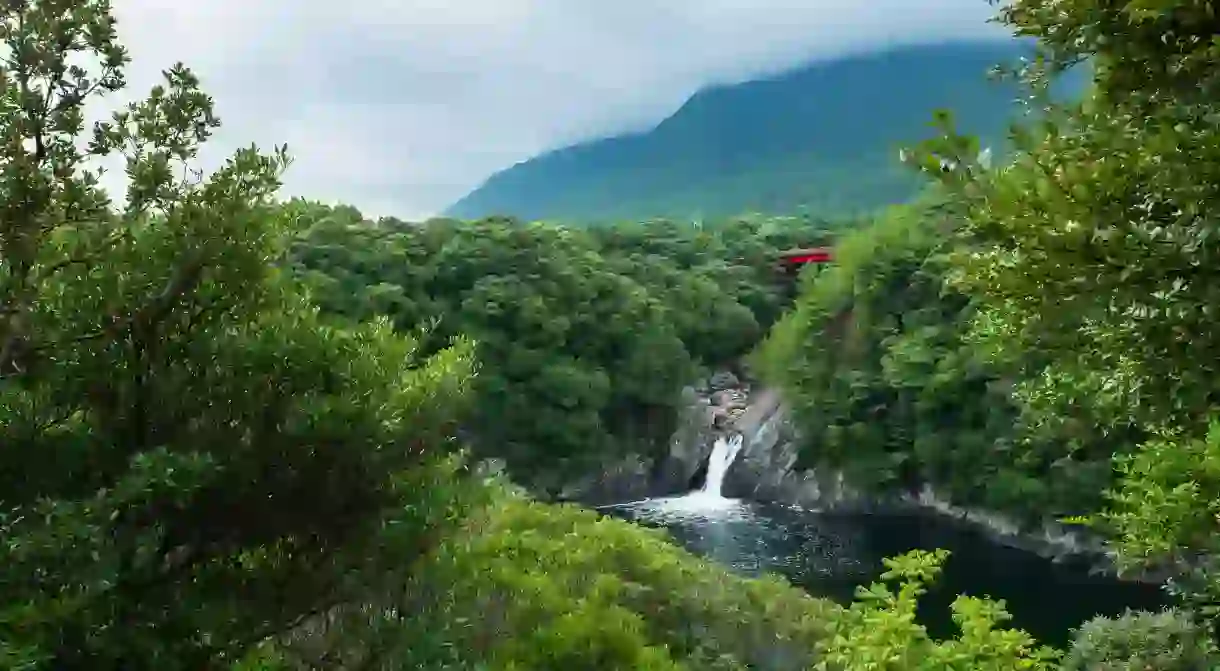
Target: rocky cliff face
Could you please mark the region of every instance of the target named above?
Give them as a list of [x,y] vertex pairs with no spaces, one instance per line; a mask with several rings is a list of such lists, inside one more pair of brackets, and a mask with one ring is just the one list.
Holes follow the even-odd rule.
[[735,430],[739,420],[749,410],[751,386],[731,372],[721,371],[685,389],[682,415],[665,455],[651,460],[637,455],[607,462],[594,469],[586,476],[568,484],[561,494],[560,499],[579,501],[589,505],[605,505],[661,496],[680,494],[701,486],[706,471],[706,463],[716,439]]
[[[1035,528],[1021,525],[999,513],[956,506],[928,485],[916,494],[885,497],[865,494],[847,484],[841,474],[795,468],[801,441],[786,409],[775,390],[761,389],[751,395],[746,389],[747,410],[738,417],[731,428],[744,434],[746,440],[739,459],[729,470],[724,489],[725,495],[836,513],[891,513],[920,512],[940,515],[983,529],[995,542],[1027,550],[1058,561],[1087,561],[1100,571],[1115,573],[1115,559],[1098,537],[1050,520]],[[1135,578],[1159,582],[1159,577],[1148,575]]]
[[847,484],[841,474],[828,474],[812,469],[797,469],[799,438],[777,393],[772,390],[762,390],[752,401],[748,410],[734,428],[745,436],[742,452],[726,477],[724,492],[728,496],[814,508],[858,512],[870,510],[875,503]]

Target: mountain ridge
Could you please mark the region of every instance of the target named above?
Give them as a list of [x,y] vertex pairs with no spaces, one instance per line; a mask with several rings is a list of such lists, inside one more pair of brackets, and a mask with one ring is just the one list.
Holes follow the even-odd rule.
[[799,66],[746,82],[708,86],[690,96],[677,110],[648,129],[553,149],[501,170],[445,210],[445,217],[474,218],[496,214],[528,219],[599,220],[732,215],[747,211],[785,214],[803,210],[827,214],[855,214],[909,199],[920,187],[919,177],[897,163],[897,148],[929,136],[933,110],[951,108],[964,131],[978,134],[990,143],[1002,143],[1009,122],[1015,118],[1017,90],[1013,84],[988,82],[988,69],[1029,54],[1028,44],[1015,40],[979,40],[892,47]]

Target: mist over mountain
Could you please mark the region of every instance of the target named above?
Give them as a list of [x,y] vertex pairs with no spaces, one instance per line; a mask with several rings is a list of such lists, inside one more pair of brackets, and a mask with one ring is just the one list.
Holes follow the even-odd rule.
[[986,75],[994,65],[1013,63],[1029,50],[1017,41],[951,43],[897,48],[814,63],[770,78],[701,90],[667,118],[646,132],[602,139],[552,151],[500,171],[446,210],[447,217],[472,218],[500,214],[523,218],[583,221],[660,217],[684,218],[729,215],[743,212],[790,213],[805,210],[824,215],[846,215],[908,200],[920,187],[921,179],[896,161],[899,147],[928,137],[934,110],[951,108],[961,128],[979,135],[991,144],[1002,144],[1009,123],[1017,113],[1015,85],[993,81]]

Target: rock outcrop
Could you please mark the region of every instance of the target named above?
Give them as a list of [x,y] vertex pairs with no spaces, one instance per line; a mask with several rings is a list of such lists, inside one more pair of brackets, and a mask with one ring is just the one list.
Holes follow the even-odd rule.
[[751,406],[751,385],[732,372],[720,371],[683,390],[682,410],[677,427],[664,454],[651,460],[635,454],[608,462],[590,470],[589,474],[566,485],[558,498],[578,501],[591,505],[603,505],[682,493],[701,486],[709,456],[716,438],[735,432]]
[[684,428],[675,434],[664,462],[663,470],[670,475],[670,480],[679,486],[680,491],[695,489],[702,486],[708,458],[716,439],[736,431],[741,419],[750,408],[751,387],[734,373],[722,371],[714,374],[707,380],[686,390],[689,419]]
[[746,437],[742,452],[728,472],[724,487],[725,496],[840,510],[869,509],[876,503],[848,487],[841,476],[826,477],[814,471],[795,468],[799,441],[776,391],[757,387],[731,372],[721,371],[684,390],[683,413],[665,454],[651,462],[635,455],[604,464],[564,488],[561,498],[597,505],[682,493],[702,486],[708,461],[715,439],[738,433]]
[[728,496],[795,505],[807,508],[832,509],[841,512],[865,512],[871,510],[875,503],[847,484],[841,474],[827,474],[814,469],[797,469],[800,440],[776,391],[763,388],[752,400],[750,406],[733,428],[746,436],[742,452],[726,477],[724,492]]
[[698,485],[691,485],[705,465],[716,437],[723,434],[747,408],[749,394],[735,374],[722,372],[683,390],[682,410],[674,433],[664,454],[651,459],[638,455],[630,455],[604,463],[590,470],[587,475],[566,484],[558,498],[598,506],[682,493]]

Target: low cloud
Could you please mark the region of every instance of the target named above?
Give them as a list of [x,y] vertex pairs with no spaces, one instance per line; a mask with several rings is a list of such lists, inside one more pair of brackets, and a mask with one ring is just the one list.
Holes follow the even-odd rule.
[[667,0],[350,0],[212,0],[182,4],[159,0],[119,0],[120,34],[135,59],[129,73],[133,96],[148,89],[160,70],[181,59],[199,74],[226,124],[204,157],[211,164],[240,145],[287,143],[296,159],[284,189],[290,194],[353,204],[368,214],[416,218],[435,213],[474,187],[493,172],[545,150],[655,124],[702,86],[743,80],[816,59],[882,46],[963,38],[1003,37],[1003,30],[985,22],[995,11],[985,0]]

